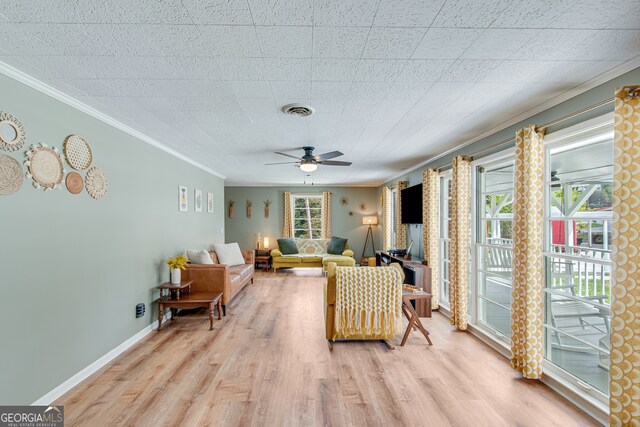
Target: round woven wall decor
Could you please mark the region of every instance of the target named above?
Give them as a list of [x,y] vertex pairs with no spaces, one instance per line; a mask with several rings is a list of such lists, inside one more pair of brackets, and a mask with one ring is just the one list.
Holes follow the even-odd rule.
[[86,170],[92,164],[92,152],[88,143],[81,137],[77,135],[69,135],[65,140],[63,148],[67,162],[76,170]]
[[66,186],[69,192],[73,194],[80,194],[84,188],[84,184],[82,176],[76,172],[70,172],[67,176],[65,182],[66,182]]
[[85,184],[87,192],[95,199],[101,199],[107,194],[108,183],[106,175],[102,169],[96,167],[92,167],[88,172],[86,177]]
[[33,146],[25,153],[27,157],[26,163],[30,172],[26,175],[34,180],[33,186],[38,189],[44,188],[46,190],[58,188],[64,179],[65,170],[57,148],[48,147],[45,143],[38,146]]
[[[18,150],[23,147],[26,137],[26,133],[23,126],[20,121],[10,114],[5,112],[0,112],[0,148],[10,152]],[[5,132],[6,129],[9,132]]]
[[6,195],[13,194],[21,188],[24,179],[22,167],[18,161],[9,156],[0,154],[0,195]]

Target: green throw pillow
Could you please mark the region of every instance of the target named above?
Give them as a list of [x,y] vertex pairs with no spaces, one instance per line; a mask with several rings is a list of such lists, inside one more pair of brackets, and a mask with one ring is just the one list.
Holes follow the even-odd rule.
[[348,239],[333,236],[332,237],[329,243],[327,252],[330,254],[335,255],[342,255],[342,254],[346,248],[347,240]]
[[292,238],[284,238],[282,239],[277,239],[278,246],[281,253],[284,255],[298,254],[298,249],[295,240]]

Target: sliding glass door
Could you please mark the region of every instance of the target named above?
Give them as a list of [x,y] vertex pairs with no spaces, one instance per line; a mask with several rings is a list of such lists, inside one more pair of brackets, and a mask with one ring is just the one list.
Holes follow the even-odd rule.
[[477,301],[477,324],[492,333],[500,340],[506,342],[510,341],[513,243],[512,237],[513,207],[513,158],[476,167],[476,238],[475,242],[476,258]]

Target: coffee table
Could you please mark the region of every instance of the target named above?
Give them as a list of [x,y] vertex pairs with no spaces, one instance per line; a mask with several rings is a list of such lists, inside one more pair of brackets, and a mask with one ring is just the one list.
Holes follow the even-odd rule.
[[[218,315],[218,320],[222,319],[222,306],[221,301],[223,293],[195,292],[191,293],[190,289],[191,281],[184,282],[179,285],[163,284],[156,287],[160,289],[161,297],[156,301],[158,304],[158,332],[161,328],[165,308],[171,308],[171,321],[175,321],[175,315],[178,309],[205,308],[209,309],[210,330],[213,330],[214,311],[217,307]],[[181,295],[181,291],[185,288],[189,288],[189,293]],[[170,289],[169,295],[163,295],[163,289]]]

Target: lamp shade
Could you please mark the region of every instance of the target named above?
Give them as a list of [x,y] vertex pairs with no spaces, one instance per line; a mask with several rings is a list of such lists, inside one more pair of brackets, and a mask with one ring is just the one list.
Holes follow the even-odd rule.
[[264,248],[267,249],[269,248],[269,237],[264,237]]
[[363,225],[376,225],[378,224],[378,220],[377,216],[366,216],[364,217],[363,218]]

